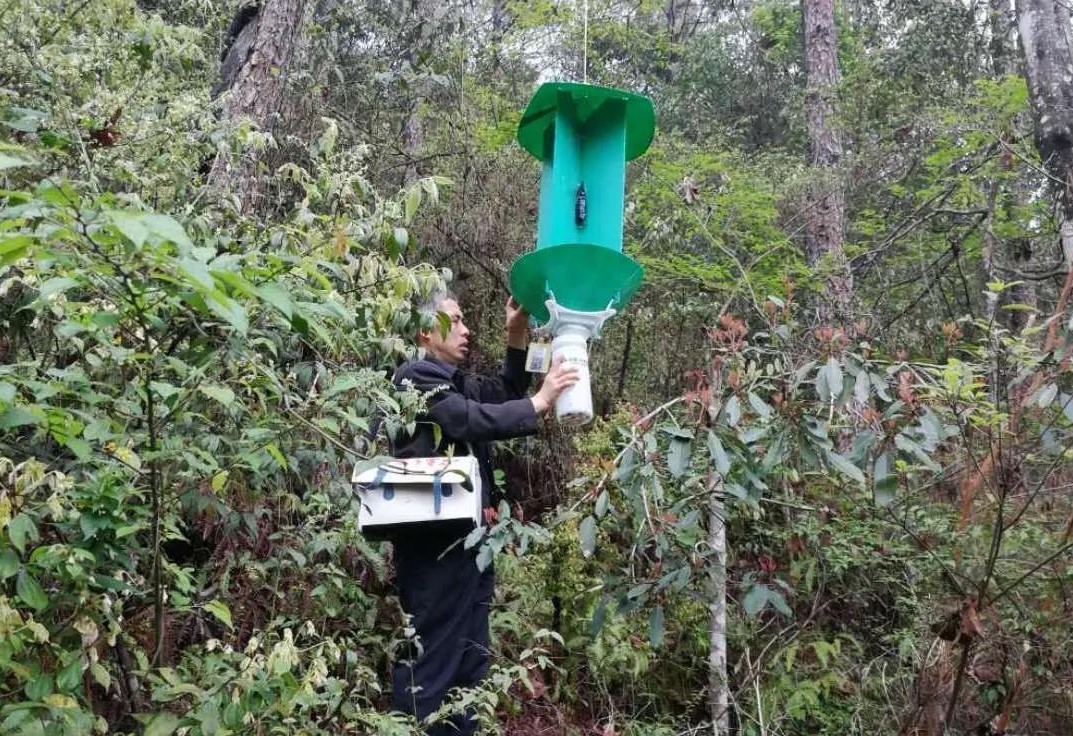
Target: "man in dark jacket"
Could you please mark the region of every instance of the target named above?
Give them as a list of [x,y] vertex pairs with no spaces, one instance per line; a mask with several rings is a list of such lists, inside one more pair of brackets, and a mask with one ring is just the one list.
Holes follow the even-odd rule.
[[[417,335],[426,357],[404,363],[395,373],[394,382],[401,387],[409,384],[423,392],[430,392],[427,415],[419,417],[415,434],[396,437],[391,454],[401,458],[443,455],[449,452],[475,455],[480,467],[486,519],[491,511],[494,482],[490,441],[536,434],[539,415],[549,411],[559,394],[577,380],[576,368],[555,364],[532,399],[524,397],[531,379],[525,368],[528,314],[511,298],[506,305],[507,355],[497,377],[467,375],[457,368],[468,352],[470,334],[456,300],[444,295],[434,300],[428,311],[444,313],[450,320],[449,332],[436,326]],[[394,547],[396,582],[403,610],[411,617],[420,645],[412,658],[396,662],[393,677],[393,708],[424,718],[439,708],[450,688],[476,686],[488,671],[488,616],[495,581],[492,567],[480,572],[475,563],[475,550],[465,550],[454,535],[423,535],[396,540]],[[459,715],[449,723],[442,722],[429,729],[429,736],[475,734],[476,721]],[[440,427],[439,443],[432,425]]]

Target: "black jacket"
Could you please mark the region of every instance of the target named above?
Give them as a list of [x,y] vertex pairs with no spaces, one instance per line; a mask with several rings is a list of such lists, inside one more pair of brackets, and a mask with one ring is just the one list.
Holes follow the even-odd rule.
[[[538,429],[538,420],[531,401],[525,397],[532,375],[525,371],[525,351],[508,347],[506,357],[497,377],[468,375],[455,367],[431,357],[406,362],[397,369],[394,376],[395,385],[402,387],[407,380],[420,392],[435,392],[427,400],[428,412],[420,416],[414,434],[397,436],[392,443],[391,455],[401,458],[445,455],[453,444],[455,454],[472,454],[477,457],[481,472],[484,506],[492,505],[494,482],[490,442],[535,434]],[[432,422],[441,428],[441,442],[436,446]]]

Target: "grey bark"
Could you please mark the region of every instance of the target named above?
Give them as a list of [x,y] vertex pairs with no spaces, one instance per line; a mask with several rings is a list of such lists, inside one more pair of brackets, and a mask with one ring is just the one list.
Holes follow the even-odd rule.
[[[709,463],[708,474],[708,535],[709,555],[707,559],[709,582],[708,598],[709,612],[708,703],[713,736],[728,736],[730,723],[729,714],[729,686],[727,666],[727,599],[726,595],[727,561],[726,515],[723,479],[714,466]],[[711,401],[708,409],[710,420],[714,423],[719,416],[722,377],[719,369],[713,366],[709,371],[709,386]]]
[[[262,0],[262,2],[242,5],[232,23],[221,67],[221,79],[213,92],[227,95],[223,108],[223,117],[233,125],[246,119],[263,132],[271,133],[275,128],[286,82],[305,14],[306,0]],[[255,154],[248,152],[233,160],[229,152],[220,151],[207,178],[209,185],[226,191],[236,198],[244,212],[252,210],[258,198],[258,160]]]
[[1025,70],[1035,122],[1036,145],[1054,193],[1060,243],[1066,267],[1073,268],[1073,42],[1071,38],[1071,10],[1067,0],[1016,0],[1018,28],[1025,61]]
[[845,197],[839,169],[843,152],[841,133],[837,120],[837,88],[840,76],[833,0],[802,0],[805,66],[806,70],[805,117],[810,146],[810,162],[815,170],[815,180],[810,193],[805,220],[805,256],[811,266],[826,265],[825,288],[818,310],[821,322],[847,325],[852,315],[852,277],[843,250]]

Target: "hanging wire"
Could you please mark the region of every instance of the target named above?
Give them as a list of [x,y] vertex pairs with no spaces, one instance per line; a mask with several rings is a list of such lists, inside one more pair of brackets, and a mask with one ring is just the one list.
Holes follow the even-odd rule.
[[588,42],[588,0],[583,0],[583,82],[587,85],[587,64]]

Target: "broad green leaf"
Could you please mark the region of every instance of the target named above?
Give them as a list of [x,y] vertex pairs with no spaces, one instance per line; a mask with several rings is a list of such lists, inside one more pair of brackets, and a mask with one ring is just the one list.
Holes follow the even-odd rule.
[[42,300],[46,300],[52,296],[61,293],[66,290],[79,285],[79,282],[74,279],[65,277],[58,277],[47,280],[39,287],[38,294],[38,298]]
[[134,245],[139,248],[143,246],[149,235],[149,230],[143,221],[143,212],[109,211],[107,215],[117,230]]
[[718,473],[725,478],[730,471],[731,467],[729,459],[717,434],[714,430],[709,430],[708,435],[708,445],[709,453]]
[[727,424],[732,427],[736,427],[740,421],[741,415],[741,410],[740,403],[736,395],[729,397],[724,407],[723,414]]
[[14,385],[4,382],[0,382],[0,402],[9,404],[13,402],[16,395],[16,388]]
[[591,516],[586,516],[581,523],[579,527],[579,535],[581,548],[583,556],[588,557],[594,553],[596,547],[597,529],[597,522],[595,517]]
[[3,551],[0,555],[0,581],[6,580],[17,572],[20,566],[20,561],[18,556],[12,549],[8,548]]
[[874,502],[881,507],[888,506],[894,501],[898,485],[898,478],[891,471],[891,454],[884,452],[876,458],[874,466]]
[[193,250],[194,246],[181,224],[171,216],[162,214],[145,214],[142,218],[142,222],[149,231],[166,241],[171,242],[180,247],[181,251]]
[[99,662],[92,662],[89,669],[94,681],[107,690],[110,686],[111,682],[111,676],[107,669]]
[[686,473],[689,468],[691,443],[689,441],[676,438],[672,438],[667,453],[668,468],[673,476],[680,477]]
[[225,407],[230,406],[235,400],[235,393],[229,388],[222,385],[213,385],[201,385],[197,389],[206,396],[216,401]]
[[144,732],[144,736],[170,736],[177,730],[181,723],[179,717],[171,713],[165,712],[161,712],[153,717],[146,727]]
[[831,465],[841,474],[862,485],[865,485],[865,477],[862,471],[847,458],[830,450],[826,456]]
[[229,471],[223,470],[214,474],[210,484],[214,492],[219,493],[226,487],[229,475]]
[[0,413],[0,430],[5,429],[11,429],[16,427],[32,425],[39,425],[44,423],[44,418],[40,413],[31,411],[23,407],[17,406],[13,406],[4,412]]
[[288,469],[288,464],[286,458],[275,443],[270,443],[265,446],[265,449],[276,462],[279,467],[284,470]]
[[610,499],[608,491],[604,488],[597,498],[594,509],[594,513],[597,518],[603,518],[608,509]]
[[844,380],[842,368],[837,360],[834,356],[830,356],[826,364],[821,370],[823,371],[830,398],[833,401],[838,399],[842,392]]
[[477,545],[484,536],[487,530],[485,526],[478,526],[469,533],[465,539],[463,545],[464,549],[470,549]]
[[758,395],[753,392],[750,392],[747,397],[750,405],[757,414],[759,416],[764,419],[770,417],[773,412],[772,407],[762,400]]
[[48,606],[49,600],[45,593],[34,578],[24,569],[18,573],[16,580],[16,596],[21,600],[36,611],[40,611],[44,609]]
[[661,648],[664,640],[664,613],[662,605],[657,605],[652,609],[649,619],[649,639],[651,646],[655,649]]
[[34,164],[31,160],[0,152],[0,171],[17,168],[27,167]]
[[766,605],[768,601],[768,591],[770,590],[767,586],[760,584],[755,584],[747,593],[743,601],[743,608],[748,616],[756,616]]
[[294,312],[294,305],[289,293],[277,284],[273,283],[267,283],[257,288],[257,294],[264,301],[279,311],[286,319],[291,319]]
[[82,660],[80,652],[74,657],[70,663],[59,672],[56,679],[56,684],[58,691],[65,692],[73,691],[82,684]]
[[214,599],[204,605],[204,610],[212,615],[218,620],[228,627],[229,630],[233,630],[232,616],[229,608],[226,604],[218,599]]
[[35,523],[31,517],[25,513],[19,513],[8,522],[7,528],[7,532],[13,546],[21,553],[25,553],[27,540],[35,541],[40,537]]
[[47,673],[42,673],[28,682],[25,688],[26,696],[32,700],[42,701],[54,691],[54,680],[52,675]]
[[410,187],[407,193],[405,203],[405,222],[410,225],[420,205],[422,197],[422,191],[421,187],[415,185]]

